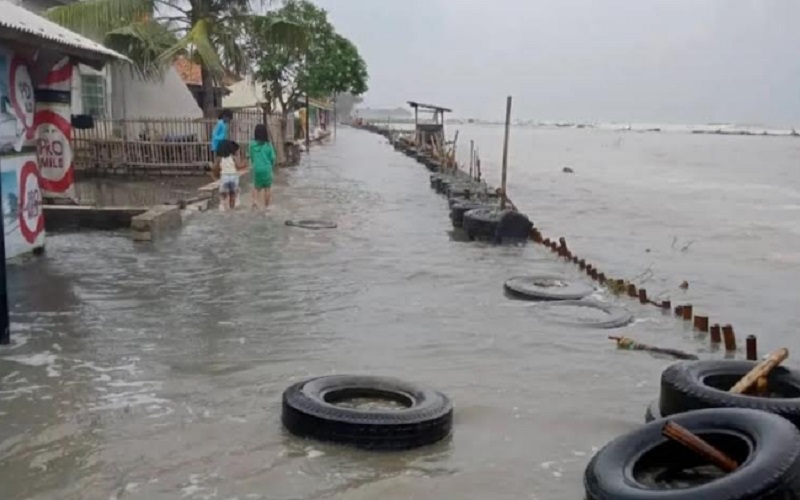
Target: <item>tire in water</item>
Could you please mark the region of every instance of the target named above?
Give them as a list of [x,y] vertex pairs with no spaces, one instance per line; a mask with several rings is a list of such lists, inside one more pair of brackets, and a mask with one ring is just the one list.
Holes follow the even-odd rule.
[[800,372],[781,366],[774,368],[768,376],[768,385],[772,397],[758,397],[750,395],[733,394],[727,391],[758,363],[751,361],[713,360],[679,362],[667,367],[662,373],[659,405],[662,415],[667,416],[707,408],[748,408],[776,414],[790,421],[800,428]]
[[[282,421],[287,430],[294,435],[355,446],[360,448],[380,450],[396,450],[416,448],[437,442],[449,436],[452,430],[453,406],[449,398],[436,390],[390,378],[362,376],[337,375],[316,378],[292,385],[284,391]],[[377,398],[397,402],[403,406],[399,409],[358,409],[339,406],[334,403],[355,398]]]
[[550,275],[532,275],[530,276],[519,276],[508,279],[504,284],[505,290],[515,297],[527,300],[579,300],[593,293],[595,288],[586,284],[578,282],[572,282],[565,277]]
[[706,463],[684,447],[662,437],[663,421],[654,421],[614,440],[601,449],[591,460],[584,473],[584,485],[587,500],[751,500],[796,500],[800,491],[800,432],[789,422],[775,415],[748,409],[710,409],[679,415],[669,419],[701,437],[739,463],[740,467],[732,473],[725,474]]

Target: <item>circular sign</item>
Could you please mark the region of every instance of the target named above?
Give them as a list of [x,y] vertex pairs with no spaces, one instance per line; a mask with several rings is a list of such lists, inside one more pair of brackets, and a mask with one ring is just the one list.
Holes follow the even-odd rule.
[[42,200],[41,191],[39,185],[39,175],[35,162],[27,161],[20,171],[20,180],[19,187],[20,191],[19,200],[19,220],[20,230],[24,239],[30,244],[34,244],[37,238],[44,229],[44,219],[42,207]]
[[33,83],[27,66],[21,58],[15,56],[11,62],[9,82],[10,84],[11,104],[19,121],[23,124],[29,139],[33,137],[34,112],[35,104]]
[[71,124],[62,116],[52,110],[40,110],[36,115],[37,156],[41,175],[41,187],[47,191],[63,193],[73,185],[73,151],[70,143],[71,135]]

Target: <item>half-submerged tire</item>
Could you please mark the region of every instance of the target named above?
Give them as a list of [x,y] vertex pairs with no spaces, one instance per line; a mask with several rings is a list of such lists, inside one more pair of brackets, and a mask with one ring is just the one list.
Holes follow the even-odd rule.
[[[459,228],[463,227],[464,215],[471,210],[488,207],[485,204],[478,202],[466,200],[462,200],[453,204],[451,208],[450,215],[453,227]],[[451,200],[456,200],[455,198]]]
[[751,395],[733,394],[727,391],[758,363],[751,361],[702,360],[678,362],[668,367],[662,372],[659,405],[662,415],[668,416],[706,408],[748,408],[776,414],[788,420],[800,429],[800,372],[780,366],[773,369],[767,378],[771,397],[759,397]]
[[503,215],[511,210],[502,211],[498,208],[478,208],[465,213],[463,217],[463,228],[471,239],[486,239],[493,240],[499,223]]
[[504,214],[499,221],[494,238],[496,243],[501,243],[510,241],[519,242],[527,240],[533,225],[529,218],[523,213],[516,211],[511,211]]
[[589,328],[606,329],[610,329],[623,327],[629,324],[633,321],[633,315],[624,308],[608,304],[593,300],[564,300],[549,302],[545,307],[578,307],[594,309],[601,311],[606,315],[604,319],[587,321],[557,321],[558,323]]
[[699,436],[735,460],[740,466],[733,472],[725,474],[682,446],[661,436],[663,421],[652,422],[614,440],[601,449],[591,460],[584,473],[584,485],[587,500],[788,500],[800,499],[800,432],[787,421],[775,415],[752,410],[738,409],[712,409],[683,414],[669,419]]
[[[452,430],[453,406],[448,397],[438,391],[390,378],[362,376],[338,375],[316,378],[290,386],[283,394],[283,406],[282,421],[287,430],[294,435],[345,444],[367,449],[384,450],[394,450],[409,449],[431,444],[446,438]],[[334,403],[358,398],[378,398],[399,403],[403,408],[395,409],[366,410],[339,406]]]
[[658,398],[649,404],[645,412],[645,422],[647,423],[664,418],[660,410]]
[[286,226],[302,228],[307,229],[317,230],[322,229],[334,229],[338,227],[336,223],[330,221],[316,220],[302,220],[296,221],[290,220],[286,220],[285,223]]
[[519,276],[508,279],[504,284],[504,288],[512,295],[521,299],[550,301],[557,300],[579,300],[593,293],[594,289],[592,286],[578,282],[573,282],[561,276],[547,275],[533,275],[531,276]]

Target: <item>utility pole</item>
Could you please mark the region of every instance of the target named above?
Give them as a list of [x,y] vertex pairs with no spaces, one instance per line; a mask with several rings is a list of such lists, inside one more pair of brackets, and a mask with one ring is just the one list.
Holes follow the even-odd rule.
[[310,119],[310,108],[309,97],[306,93],[305,100],[305,106],[306,110],[305,117],[305,132],[306,152],[310,154],[310,131],[309,127]]

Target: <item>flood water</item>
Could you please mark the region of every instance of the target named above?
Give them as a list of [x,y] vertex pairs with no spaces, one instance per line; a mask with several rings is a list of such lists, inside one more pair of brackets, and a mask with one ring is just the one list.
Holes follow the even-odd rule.
[[[515,274],[560,274],[585,279],[538,246],[502,247],[451,240],[445,200],[430,190],[427,169],[392,150],[381,136],[340,128],[336,143],[315,148],[301,166],[277,173],[274,209],[268,214],[210,212],[195,215],[179,233],[154,245],[135,245],[125,233],[70,233],[49,238],[46,256],[22,260],[9,269],[14,345],[0,348],[0,478],[4,499],[355,499],[576,500],[583,497],[582,472],[592,453],[612,438],[641,424],[646,405],[657,395],[660,371],[672,361],[639,352],[617,351],[606,331],[556,323],[538,306],[505,298],[501,283]],[[663,293],[736,327],[740,337],[757,332],[763,350],[784,345],[796,353],[800,271],[800,170],[796,169],[800,141],[789,138],[714,137],[683,134],[631,134],[586,130],[513,130],[509,195],[550,236],[565,236],[573,249],[611,275],[628,278],[642,274],[652,297]],[[333,373],[388,375],[430,385],[448,394],[455,403],[454,435],[446,442],[409,453],[375,454],[293,438],[280,428],[281,392],[296,380]],[[722,357],[674,317],[599,290],[593,298],[628,308],[637,321],[615,332],[652,344]],[[474,138],[481,146],[485,172],[494,182],[502,133],[501,127],[461,127],[461,145]],[[339,223],[336,230],[310,231],[284,226],[287,219],[325,218]],[[564,165],[575,169],[574,176],[560,173]],[[691,284],[686,292],[677,287],[684,279]]]

